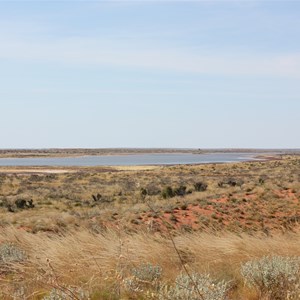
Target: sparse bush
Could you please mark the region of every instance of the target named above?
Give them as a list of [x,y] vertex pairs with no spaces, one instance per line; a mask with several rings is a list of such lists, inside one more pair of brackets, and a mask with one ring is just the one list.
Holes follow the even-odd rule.
[[218,183],[218,187],[222,188],[223,186],[224,188],[224,183],[225,185],[224,181],[219,181]]
[[187,187],[182,185],[174,189],[171,188],[173,187],[168,186],[165,188],[163,190],[161,194],[164,199],[171,198],[177,196],[182,196],[186,195],[187,191],[186,192]]
[[234,179],[229,179],[228,181],[227,179],[227,182],[224,183],[226,184],[233,187],[237,185],[237,181]]
[[241,187],[244,183],[243,180],[240,179],[238,180],[232,178],[228,178],[230,179],[223,180],[219,182],[218,181],[218,186],[221,187],[229,186],[233,187],[237,186]]
[[24,251],[15,245],[11,243],[4,243],[0,245],[0,265],[7,264],[7,263],[20,262],[26,260],[26,256],[25,251]]
[[195,191],[205,191],[207,189],[208,185],[206,183],[200,182],[198,182],[194,184]]
[[175,195],[173,190],[172,187],[168,186],[169,187],[164,188],[162,192],[162,197],[165,199],[174,197]]
[[241,273],[243,276],[247,285],[255,287],[261,296],[271,300],[280,299],[299,299],[300,295],[300,282],[299,277],[300,257],[267,256],[260,259],[248,261],[241,266]]
[[146,187],[147,194],[151,196],[158,195],[161,193],[161,190],[157,187],[155,183],[149,183]]
[[188,206],[188,204],[184,203],[179,207],[183,210],[187,210]]
[[142,292],[146,290],[153,289],[157,289],[162,273],[162,268],[159,266],[153,265],[149,263],[148,264],[144,264],[138,267],[133,269],[131,273],[132,275],[124,280],[124,282],[126,289],[132,292]]
[[206,300],[223,300],[227,299],[227,295],[229,288],[229,283],[224,281],[219,281],[214,280],[207,274],[192,274],[191,277],[182,274],[177,277],[175,283],[170,286],[165,285],[161,286],[158,295],[158,299],[165,300],[163,299],[186,300],[186,299],[193,300],[197,300],[201,299]]
[[142,197],[146,197],[144,196],[148,195],[148,193],[147,189],[143,188],[141,188],[140,193]]
[[81,300],[90,299],[90,296],[88,292],[80,288],[68,287],[63,287],[63,286],[59,288],[61,289],[55,289],[55,288],[50,291],[49,295],[45,296],[44,296],[42,300],[70,300],[74,299]]
[[6,199],[0,199],[0,207],[7,207],[7,203],[8,204]]
[[265,183],[266,177],[265,176],[261,176],[259,179],[259,184],[262,185]]
[[98,193],[97,195],[92,195],[93,200],[96,202],[101,201],[102,197],[102,195]]
[[15,202],[16,207],[19,209],[35,208],[34,207],[33,200],[31,199],[32,200],[17,199]]
[[[15,245],[11,243],[2,243],[0,247],[0,274],[7,274],[15,272],[14,265],[14,264],[19,263],[21,263],[27,259],[26,252],[21,249]],[[1,295],[0,293],[0,297],[1,299]]]
[[179,187],[174,190],[174,194],[177,196],[184,196],[186,193],[186,186],[181,186]]
[[142,281],[151,282],[156,281],[159,279],[160,279],[162,272],[162,268],[159,266],[148,263],[149,264],[144,264],[141,266],[133,269],[132,272],[133,276],[138,279]]

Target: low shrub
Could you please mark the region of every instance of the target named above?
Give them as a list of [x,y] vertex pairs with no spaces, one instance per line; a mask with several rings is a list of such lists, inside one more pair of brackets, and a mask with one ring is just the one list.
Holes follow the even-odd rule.
[[159,266],[148,263],[140,266],[131,270],[131,276],[125,279],[124,282],[125,287],[128,291],[133,292],[143,292],[146,290],[158,289],[159,281],[161,277],[162,273],[162,268]]
[[25,261],[27,258],[27,256],[25,252],[17,246],[11,243],[4,243],[0,245],[0,275],[3,274],[8,274],[12,272],[14,272],[14,268],[13,264],[17,263],[21,263]]
[[59,288],[54,288],[50,291],[49,295],[43,297],[42,300],[69,300],[73,299],[80,300],[90,299],[90,297],[89,292],[86,291],[80,288],[68,287],[63,287],[63,286]]
[[141,188],[140,191],[141,196],[144,197],[147,195],[148,195],[148,193],[147,189],[143,188]]
[[164,199],[171,198],[175,196],[175,194],[172,188],[173,187],[167,186],[169,187],[164,188],[162,192],[162,196]]
[[9,263],[20,262],[25,261],[27,257],[25,251],[24,251],[15,245],[11,243],[4,243],[0,245],[0,265],[4,265]]
[[206,183],[200,182],[198,182],[194,184],[195,191],[205,191],[207,189],[208,185]]
[[223,300],[227,299],[227,295],[230,287],[230,283],[223,281],[217,281],[211,278],[209,274],[197,274],[195,273],[190,276],[183,274],[179,275],[176,279],[174,284],[170,286],[166,285],[161,286],[158,295],[158,299],[162,300],[166,299],[183,300],[189,299],[190,300]]
[[174,190],[174,195],[178,196],[182,196],[186,195],[187,191],[185,190],[187,189],[186,186],[180,186]]
[[272,300],[281,299],[300,299],[300,279],[299,275],[300,263],[300,257],[267,256],[263,257],[264,258],[249,261],[243,264],[241,268],[241,273],[244,278],[245,282],[248,286],[253,287],[257,290],[261,297]]

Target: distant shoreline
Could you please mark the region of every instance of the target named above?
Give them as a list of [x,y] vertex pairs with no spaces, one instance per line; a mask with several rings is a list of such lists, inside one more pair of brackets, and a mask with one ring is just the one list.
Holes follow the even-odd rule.
[[199,154],[185,153],[153,153],[149,154],[145,153],[133,153],[117,155],[81,156],[71,156],[67,157],[57,156],[52,156],[16,157],[5,157],[0,158],[0,173],[15,172],[51,173],[59,173],[89,170],[96,169],[101,172],[109,170],[128,168],[131,169],[145,169],[170,166],[185,165],[206,165],[225,164],[249,162],[261,162],[273,160],[282,160],[283,154],[267,153],[238,153],[203,153]]
[[69,148],[64,149],[0,149],[0,158],[40,158],[63,157],[73,157],[96,156],[123,155],[150,154],[197,154],[229,153],[257,153],[261,155],[265,153],[269,156],[285,154],[300,154],[300,149],[236,149],[232,148],[228,149],[191,149],[183,148],[181,149],[177,148],[171,149],[173,148],[101,148],[97,149]]

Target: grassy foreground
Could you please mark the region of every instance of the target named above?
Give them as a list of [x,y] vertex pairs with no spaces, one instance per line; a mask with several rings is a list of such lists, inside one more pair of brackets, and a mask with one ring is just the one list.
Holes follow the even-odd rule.
[[[276,281],[269,289],[265,289],[263,285],[247,286],[245,278],[241,275],[241,268],[242,264],[264,256],[277,255],[285,257],[299,256],[300,242],[300,235],[296,233],[269,237],[255,237],[247,235],[223,234],[219,236],[205,233],[188,233],[174,237],[175,249],[171,240],[162,236],[142,233],[138,234],[127,234],[123,232],[108,231],[103,234],[97,235],[85,230],[70,232],[63,236],[51,236],[44,234],[35,235],[9,228],[1,232],[1,277],[0,281],[1,299],[182,299],[202,299],[197,293],[189,297],[189,289],[193,289],[193,283],[181,288],[187,291],[179,293],[177,298],[164,296],[158,285],[162,285],[172,289],[177,276],[181,274],[188,276],[195,273],[209,274],[211,279],[217,282],[226,282],[228,286],[225,293],[217,297],[217,293],[212,296],[203,293],[203,299],[295,299],[299,299],[299,288],[297,292],[297,297],[291,298],[280,297],[272,298],[272,293],[278,288],[287,288]],[[3,244],[10,245],[10,251],[4,255]],[[283,274],[284,279],[288,280],[293,274]],[[262,276],[264,265],[257,277]]]
[[300,299],[300,236],[298,223],[300,219],[300,156],[285,156],[280,160],[227,164],[215,164],[192,166],[177,166],[146,168],[86,168],[61,170],[57,173],[44,173],[45,170],[35,169],[18,171],[3,168],[0,177],[1,228],[0,235],[0,299],[203,299],[207,300],[242,299]]

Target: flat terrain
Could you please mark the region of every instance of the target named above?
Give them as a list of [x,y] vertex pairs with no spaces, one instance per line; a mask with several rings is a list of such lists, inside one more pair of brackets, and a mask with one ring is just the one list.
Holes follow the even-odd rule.
[[202,153],[201,149],[144,149],[132,148],[128,149],[124,148],[114,148],[92,149],[80,149],[77,148],[73,149],[0,149],[0,158],[14,158],[37,157],[68,157],[85,156],[108,155],[126,155],[135,154],[158,153]]
[[[229,299],[262,299],[259,290],[250,287],[246,289],[239,272],[240,264],[250,259],[272,254],[300,256],[300,237],[299,233],[300,209],[300,155],[283,155],[274,160],[224,164],[134,167],[28,168],[18,167],[12,168],[0,167],[0,278],[1,299],[24,299],[11,297],[15,293],[22,293],[29,299],[43,299],[55,291],[69,295],[65,299],[144,299],[146,291],[154,293],[153,282],[145,285],[141,290],[128,287],[128,281],[137,267],[147,264],[163,268],[162,282],[168,284],[175,280],[174,275],[189,272],[207,272],[216,279],[230,280]],[[12,245],[25,253],[24,259],[10,259],[10,270],[2,255],[1,245]],[[79,298],[80,290],[90,294]],[[82,267],[86,270],[86,274],[81,274]],[[153,294],[153,299],[158,299],[158,294]]]
[[0,158],[22,158],[45,157],[66,157],[87,156],[110,155],[122,155],[139,154],[162,153],[192,153],[196,154],[207,153],[229,153],[233,152],[246,153],[265,153],[294,154],[299,154],[300,150],[298,149],[254,149],[185,149],[181,148],[177,149],[171,148],[118,148],[83,149],[85,148],[80,149],[76,148],[72,149],[65,149],[0,149]]
[[[273,160],[260,162],[179,166],[114,167],[50,168],[41,167],[29,168],[18,167],[12,168],[0,167],[0,185],[1,223],[6,224],[12,223],[16,226],[23,227],[30,231],[57,231],[70,229],[76,226],[97,226],[110,227],[121,226],[130,230],[164,230],[166,226],[173,230],[198,230],[261,231],[281,231],[297,226],[300,208],[299,197],[299,157],[285,156],[280,160]],[[15,204],[18,199],[33,200],[34,209],[19,209]],[[56,218],[58,223],[65,223],[62,228],[55,223]],[[56,216],[54,221],[52,214]]]

